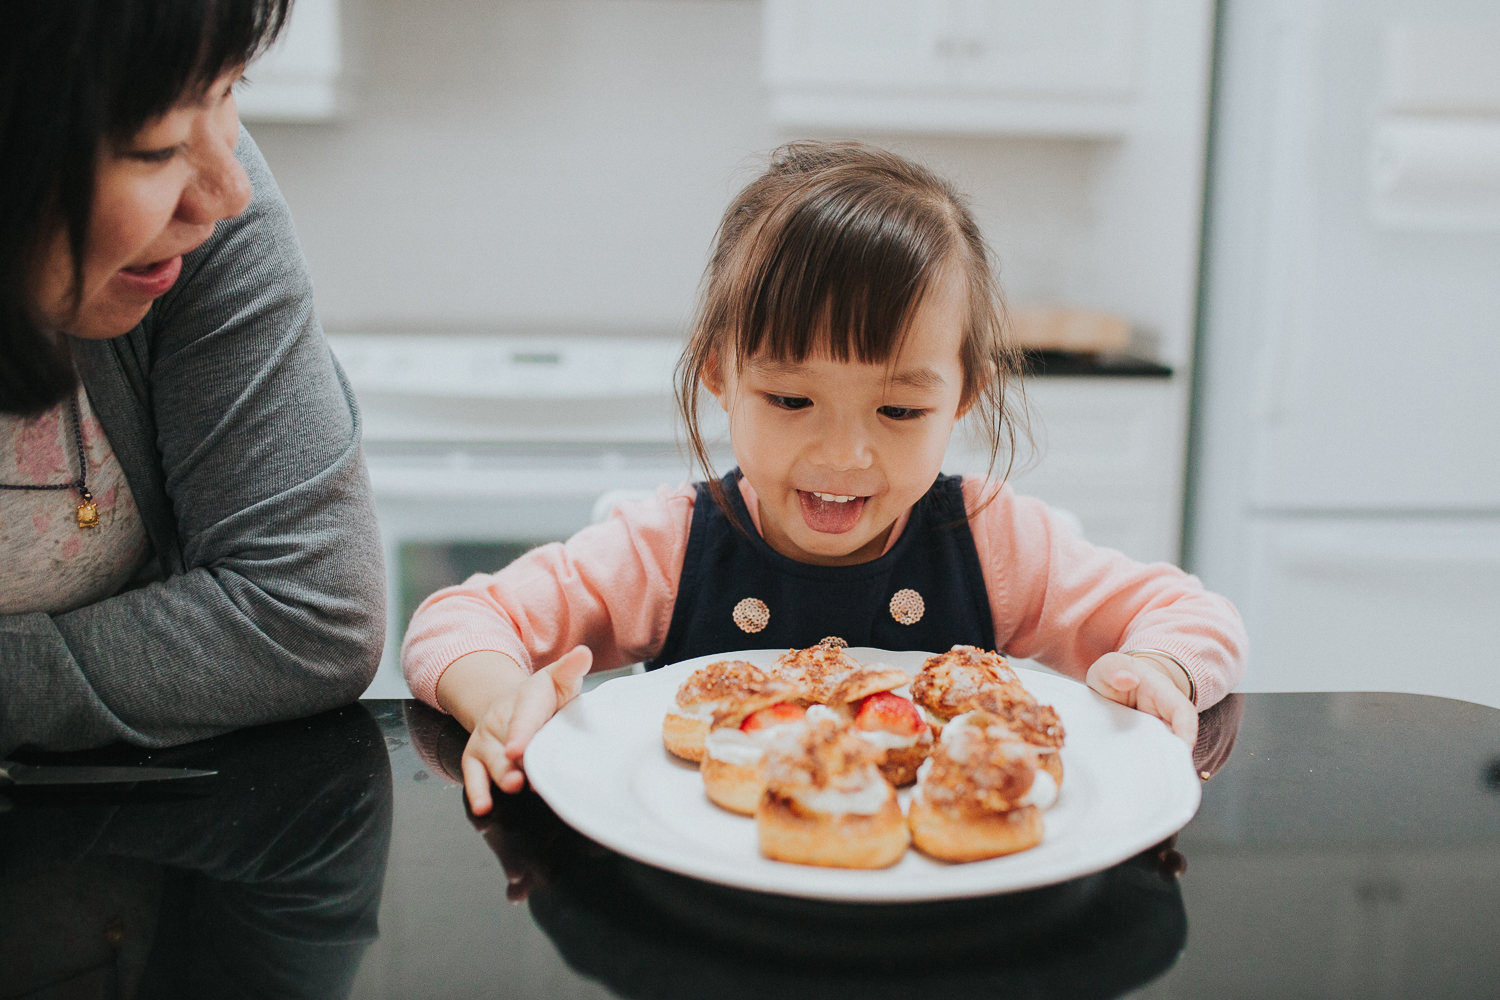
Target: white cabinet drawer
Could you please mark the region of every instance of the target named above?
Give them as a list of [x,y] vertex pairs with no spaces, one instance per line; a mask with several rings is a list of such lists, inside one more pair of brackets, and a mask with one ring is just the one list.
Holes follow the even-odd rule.
[[1094,137],[1119,136],[1128,130],[1144,44],[1142,0],[826,0],[767,0],[764,7],[763,75],[771,94],[771,116],[781,125],[806,128],[893,129],[926,132],[1028,133]]

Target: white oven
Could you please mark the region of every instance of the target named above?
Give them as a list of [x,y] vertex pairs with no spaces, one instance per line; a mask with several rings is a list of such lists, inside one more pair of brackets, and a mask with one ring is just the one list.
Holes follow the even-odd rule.
[[671,375],[682,344],[676,339],[347,334],[328,337],[356,392],[364,416],[364,444],[381,524],[387,569],[389,623],[384,658],[368,697],[408,697],[399,666],[399,646],[412,610],[432,591],[481,571],[491,572],[538,543],[564,539],[596,518],[598,503],[688,480],[691,468],[678,445]]

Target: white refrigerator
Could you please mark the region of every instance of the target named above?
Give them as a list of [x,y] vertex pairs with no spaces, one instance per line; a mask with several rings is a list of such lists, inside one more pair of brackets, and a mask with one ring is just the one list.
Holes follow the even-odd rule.
[[1221,4],[1185,555],[1207,584],[1228,594],[1246,615],[1253,649],[1244,690],[1393,690],[1460,698],[1500,707],[1500,4],[1486,0],[1227,0]]

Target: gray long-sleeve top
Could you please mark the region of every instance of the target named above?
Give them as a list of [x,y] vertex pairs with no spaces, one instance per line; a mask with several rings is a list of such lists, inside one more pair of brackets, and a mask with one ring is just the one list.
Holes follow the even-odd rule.
[[256,145],[242,129],[237,154],[252,183],[253,199],[244,214],[218,224],[210,240],[185,258],[179,281],[129,334],[107,341],[71,340],[77,368],[131,488],[154,549],[158,579],[70,613],[0,615],[0,755],[19,745],[69,750],[120,741],[155,746],[179,744],[246,725],[305,715],[357,699],[375,673],[384,640],[385,601],[382,556],[369,481],[360,449],[360,422],[352,392],[327,345],[313,307],[311,280],[286,206]]

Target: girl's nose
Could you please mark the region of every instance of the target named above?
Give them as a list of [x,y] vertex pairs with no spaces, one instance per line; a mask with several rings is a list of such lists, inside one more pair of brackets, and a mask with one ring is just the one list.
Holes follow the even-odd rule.
[[239,133],[237,115],[231,114],[233,129],[228,128],[229,122],[220,121],[204,126],[204,134],[195,144],[195,174],[180,197],[177,212],[178,219],[192,225],[209,225],[238,215],[248,207],[252,193],[248,176],[234,155]]
[[842,423],[828,428],[819,441],[819,463],[834,471],[847,471],[867,469],[873,465],[874,459],[868,436],[857,427]]

